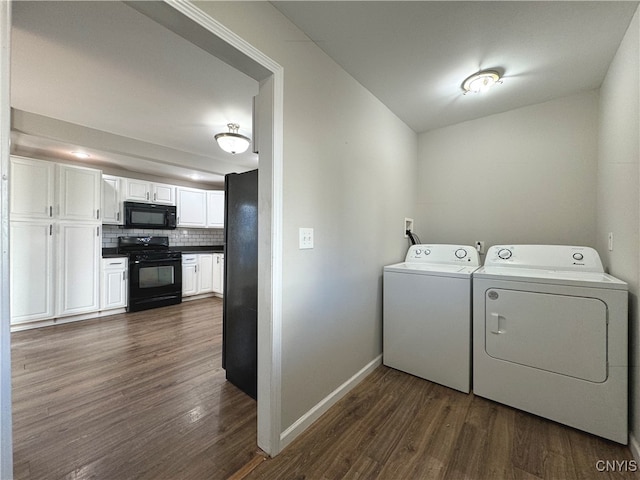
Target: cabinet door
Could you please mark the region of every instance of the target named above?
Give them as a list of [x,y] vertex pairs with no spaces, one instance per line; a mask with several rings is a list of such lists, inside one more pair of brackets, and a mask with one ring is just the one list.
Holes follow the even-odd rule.
[[196,295],[198,290],[197,274],[198,268],[198,256],[195,254],[183,254],[182,259],[182,274],[183,296]]
[[74,166],[58,164],[58,195],[59,209],[58,218],[62,220],[87,221],[98,221],[100,217],[102,174],[100,170]]
[[59,274],[58,285],[58,296],[57,315],[67,315],[92,312],[99,310],[99,262],[101,251],[101,244],[100,227],[93,223],[74,223],[59,223],[58,261],[57,265]]
[[213,271],[213,292],[222,294],[223,284],[223,254],[214,254]]
[[102,224],[110,224],[123,225],[124,221],[123,216],[122,187],[123,179],[119,177],[103,175],[102,180]]
[[153,203],[162,204],[175,205],[176,201],[175,196],[175,187],[171,185],[161,184],[152,184],[152,189],[153,193],[152,198]]
[[10,166],[10,220],[29,219],[46,219],[52,217],[54,200],[54,173],[55,163],[18,157],[11,157]]
[[125,181],[125,192],[124,199],[128,201],[146,202],[150,202],[150,182],[144,181],[142,180],[130,179],[126,178]]
[[224,228],[224,191],[207,191],[207,227],[214,228]]
[[54,297],[53,292],[54,282],[53,259],[53,225],[48,222],[11,222],[10,235],[11,248],[10,253],[10,290],[11,320],[12,324],[54,317]]
[[202,190],[178,187],[177,209],[178,215],[178,226],[191,227],[195,227],[206,228],[206,191]]
[[214,272],[214,254],[198,254],[198,274],[199,286],[198,293],[206,293],[213,292],[213,286],[214,282],[213,278]]
[[126,277],[127,269],[127,259],[123,258],[106,258],[102,260],[102,275],[101,298],[100,309],[105,310],[117,308],[124,308],[127,304],[127,281]]

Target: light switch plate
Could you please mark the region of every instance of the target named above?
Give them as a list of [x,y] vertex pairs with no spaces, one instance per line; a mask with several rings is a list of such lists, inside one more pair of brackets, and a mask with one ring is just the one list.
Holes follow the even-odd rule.
[[314,232],[313,228],[304,228],[300,227],[299,230],[299,249],[314,249]]

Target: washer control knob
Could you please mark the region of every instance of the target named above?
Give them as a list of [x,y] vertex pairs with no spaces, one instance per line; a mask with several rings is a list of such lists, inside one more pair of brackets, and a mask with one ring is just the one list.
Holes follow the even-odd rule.
[[584,259],[584,255],[581,253],[577,252],[573,254],[573,259],[579,261],[583,260]]
[[499,250],[497,255],[498,255],[499,258],[504,260],[508,259],[512,256],[512,252],[508,249],[507,249],[504,248]]
[[421,256],[420,255],[422,252],[422,250],[418,249],[415,250],[415,255],[417,256]]
[[425,249],[424,252],[425,255],[428,255],[432,252],[428,249]]
[[467,251],[464,249],[460,248],[455,251],[455,255],[458,259],[462,259],[466,257],[467,255]]

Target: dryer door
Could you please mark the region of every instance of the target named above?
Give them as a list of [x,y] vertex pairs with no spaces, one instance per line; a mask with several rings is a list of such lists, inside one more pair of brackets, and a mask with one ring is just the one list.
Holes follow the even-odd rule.
[[485,348],[488,355],[503,360],[594,382],[604,382],[607,377],[607,307],[600,299],[492,288],[485,292]]

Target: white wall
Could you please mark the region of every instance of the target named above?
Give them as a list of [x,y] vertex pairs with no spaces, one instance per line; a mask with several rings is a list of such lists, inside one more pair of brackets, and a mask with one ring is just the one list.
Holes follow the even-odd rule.
[[424,243],[447,243],[472,244],[477,240],[484,240],[487,246],[505,243],[526,243],[595,245],[598,95],[594,90],[580,94],[506,112],[423,133],[419,138],[419,177],[416,231]]
[[[598,160],[598,191],[597,246],[610,273],[628,282],[630,295],[630,344],[631,384],[630,393],[631,431],[635,439],[640,439],[640,341],[638,304],[639,286],[639,233],[640,215],[639,209],[640,105],[640,15],[637,10],[634,18],[609,69],[600,93],[600,116]],[[607,251],[607,236],[610,231],[614,234],[613,252]],[[640,452],[635,451],[637,459]]]
[[[201,2],[196,5],[284,67],[284,226],[282,353],[282,425],[283,432],[348,379],[381,354],[381,330],[382,266],[402,260],[408,244],[402,233],[404,216],[412,216],[416,189],[417,135],[329,58],[291,23],[267,2]],[[298,227],[313,227],[315,232],[315,249],[298,250]]]

